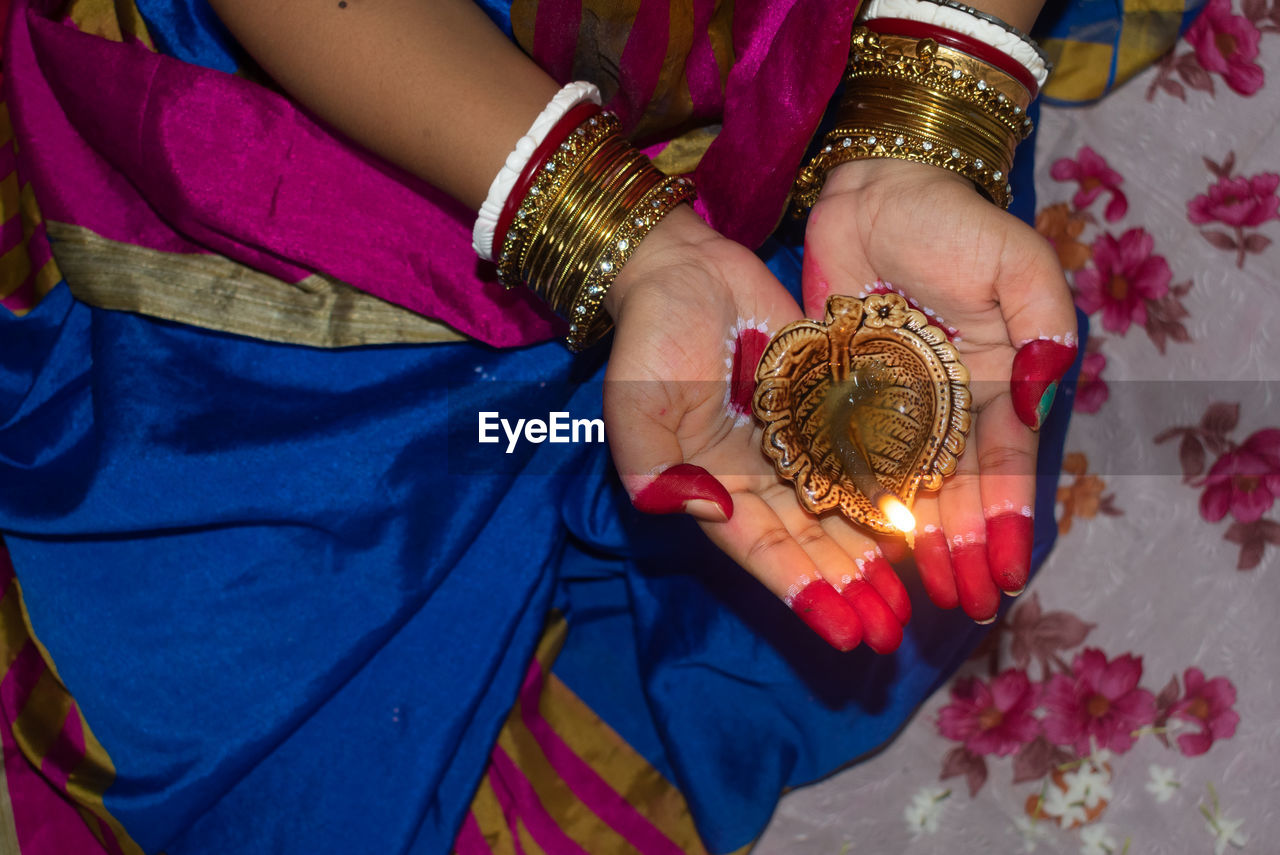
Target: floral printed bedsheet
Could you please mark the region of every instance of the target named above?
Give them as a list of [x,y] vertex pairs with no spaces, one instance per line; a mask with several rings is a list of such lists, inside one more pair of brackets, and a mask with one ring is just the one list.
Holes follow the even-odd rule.
[[1046,853],[1183,855],[1280,851],[1280,399],[1280,1],[1213,0],[1183,41],[1164,60],[1095,106],[1043,111],[1039,141],[1038,229],[1053,243],[1092,328],[1057,498],[1059,544],[1040,574],[959,675],[933,697],[891,747],[865,763],[787,796],[755,851],[759,855]]

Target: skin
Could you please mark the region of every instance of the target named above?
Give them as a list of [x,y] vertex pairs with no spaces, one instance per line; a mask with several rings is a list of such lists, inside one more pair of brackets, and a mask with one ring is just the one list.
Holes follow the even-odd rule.
[[[617,324],[607,380],[605,393],[605,418],[615,463],[632,497],[641,494],[663,470],[685,463],[703,467],[723,484],[732,500],[733,515],[726,521],[722,501],[695,499],[684,504],[715,544],[781,598],[821,578],[886,624],[867,627],[877,649],[895,646],[901,628],[875,585],[846,583],[864,578],[857,564],[876,544],[838,518],[817,519],[803,510],[759,451],[759,427],[738,424],[723,406],[725,336],[739,318],[765,318],[774,331],[805,314],[753,253],[713,231],[687,207],[680,207],[650,232],[616,280],[604,305]],[[296,0],[212,0],[212,6],[243,46],[291,96],[358,144],[477,209],[508,153],[560,87],[501,33],[470,0],[348,0],[347,4]],[[1031,502],[1035,435],[1015,418],[1007,392],[1015,341],[1074,330],[1070,299],[1051,250],[1027,227],[983,201],[968,183],[943,170],[912,163],[851,163],[832,172],[805,241],[831,293],[854,293],[877,278],[912,285],[912,295],[963,330],[963,353],[975,377],[996,381],[976,403],[976,453],[964,455],[961,471],[937,497],[924,499],[924,517],[939,521],[949,534],[981,528],[984,506],[1011,500],[1019,507]],[[1027,28],[1038,12],[1038,3],[984,0],[980,7]],[[851,611],[830,616],[844,641],[854,638]],[[926,244],[901,236],[932,234]]]

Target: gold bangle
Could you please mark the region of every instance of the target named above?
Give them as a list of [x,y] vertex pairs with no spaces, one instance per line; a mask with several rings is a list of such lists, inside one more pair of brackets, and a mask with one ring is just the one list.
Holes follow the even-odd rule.
[[[986,82],[985,76],[977,76],[955,65],[952,59],[939,55],[939,46],[931,39],[915,40],[914,55],[887,49],[880,36],[862,27],[857,27],[852,35],[850,59],[844,79],[848,87],[865,78],[884,77],[899,80],[908,80],[935,91],[970,103],[1007,126],[1010,130],[1024,138],[1031,129],[1030,119],[1025,115],[1025,105],[1001,92]],[[987,66],[992,72],[1000,73],[994,66]],[[986,65],[977,60],[970,58],[974,64]]]
[[566,342],[570,350],[577,352],[602,338],[612,328],[612,321],[600,310],[608,289],[637,246],[654,226],[681,203],[691,200],[697,195],[692,181],[681,176],[667,178],[648,192],[629,210],[579,291],[570,318],[570,332]]
[[1008,177],[1017,144],[1032,130],[1024,109],[1030,102],[1030,92],[1006,72],[953,49],[940,47],[932,40],[873,33],[860,26],[853,33],[844,94],[837,115],[837,128],[825,137],[823,149],[799,172],[793,191],[796,216],[816,203],[829,170],[853,160],[884,158],[907,160],[944,168],[968,178],[992,202],[1007,209],[1013,196]]
[[581,166],[604,138],[618,130],[618,119],[611,113],[606,112],[591,118],[569,135],[542,168],[525,198],[518,209],[505,238],[498,264],[499,279],[509,289],[521,283],[519,269],[531,234],[573,173]]
[[499,277],[508,288],[523,281],[570,324],[566,343],[575,353],[598,340],[610,330],[612,322],[601,309],[607,290],[640,241],[665,214],[696,194],[688,178],[667,178],[618,134],[618,121],[611,113],[602,113],[576,129],[544,165],[521,203],[503,244],[499,260]]
[[[564,254],[567,248],[557,244],[575,233],[584,213],[580,208],[584,203],[589,204],[593,200],[583,197],[583,188],[590,188],[599,181],[599,176],[625,157],[625,151],[609,144],[620,139],[611,133],[590,153],[580,168],[572,173],[531,238],[529,251],[519,267],[521,279],[536,288],[535,283],[552,282],[545,269],[552,260]],[[556,309],[560,308],[554,294],[550,292],[539,294]]]
[[[624,204],[634,183],[646,183],[650,186],[662,178],[655,170],[644,168],[644,158],[620,137],[614,137],[602,147],[601,158],[603,162],[599,170],[584,170],[585,184],[575,200],[566,200],[566,205],[576,208],[570,233],[577,237],[558,257],[556,266],[548,271],[551,282],[566,290],[586,276],[593,258],[597,257],[615,226],[610,221],[610,210]],[[564,311],[568,301],[558,295],[548,300],[559,311]],[[530,268],[530,281],[541,275]],[[612,149],[605,160],[605,147]]]
[[1006,209],[1011,199],[1011,188],[1007,181],[1007,164],[1000,168],[980,158],[972,157],[957,147],[938,139],[907,132],[892,133],[888,137],[882,128],[849,128],[841,131],[841,136],[826,145],[802,170],[796,182],[793,199],[802,210],[816,203],[827,174],[838,165],[856,160],[886,158],[912,161],[947,169],[971,180],[994,203]]
[[981,92],[989,88],[996,93],[996,103],[1001,103],[1000,96],[1004,96],[1005,101],[1025,111],[1032,101],[1032,95],[1022,83],[1001,69],[954,48],[938,44],[930,40],[924,40],[909,37],[878,33],[876,36],[884,52],[891,55],[918,55],[922,40],[933,44],[934,62],[944,70],[949,68],[948,76],[953,76],[956,69],[974,80],[974,89]]

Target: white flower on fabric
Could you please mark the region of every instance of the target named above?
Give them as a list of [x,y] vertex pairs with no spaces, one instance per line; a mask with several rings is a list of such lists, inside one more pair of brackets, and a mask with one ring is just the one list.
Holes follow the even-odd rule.
[[1226,816],[1221,809],[1215,788],[1209,783],[1210,805],[1201,804],[1199,808],[1206,821],[1206,828],[1214,837],[1214,855],[1223,855],[1228,845],[1243,849],[1249,839],[1241,830],[1244,821]]
[[1096,739],[1091,738],[1091,743],[1092,751],[1087,759],[1089,763],[1100,769],[1107,764],[1110,763],[1114,756],[1112,751],[1106,748],[1098,747]]
[[1153,764],[1149,768],[1149,779],[1145,786],[1146,790],[1151,793],[1158,803],[1166,803],[1172,798],[1181,784],[1177,777],[1174,769]]
[[1099,824],[1083,828],[1080,832],[1081,844],[1080,855],[1114,855],[1117,851],[1117,844],[1105,825]]
[[918,791],[913,797],[911,802],[904,810],[904,818],[914,838],[938,832],[939,819],[943,809],[943,801],[950,796],[951,790],[936,786],[927,786]]
[[1082,800],[1070,797],[1069,793],[1055,786],[1047,787],[1041,803],[1041,812],[1049,816],[1060,819],[1063,825],[1068,827],[1074,824],[1084,824],[1089,820]]
[[1241,832],[1243,820],[1230,818],[1217,813],[1213,818],[1207,818],[1206,827],[1214,837],[1214,855],[1223,855],[1229,845],[1242,849],[1248,843],[1248,837]]
[[1032,852],[1036,850],[1039,842],[1048,839],[1050,824],[1042,820],[1037,820],[1024,815],[1014,818],[1014,824],[1022,839],[1024,852]]
[[1091,757],[1077,769],[1064,774],[1063,779],[1067,786],[1065,801],[1072,803],[1080,803],[1087,809],[1094,809],[1104,800],[1109,802],[1113,795],[1110,779],[1110,772],[1100,764],[1095,765]]

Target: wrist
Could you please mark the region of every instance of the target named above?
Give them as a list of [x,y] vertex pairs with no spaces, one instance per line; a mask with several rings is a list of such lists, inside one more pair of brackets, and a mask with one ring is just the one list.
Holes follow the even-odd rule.
[[636,248],[631,257],[619,273],[604,299],[603,308],[615,322],[619,321],[625,302],[635,289],[645,282],[658,281],[662,278],[653,274],[666,266],[681,263],[684,259],[695,258],[709,243],[720,239],[720,235],[713,229],[687,204],[681,204],[673,210],[653,227]]
[[819,200],[842,194],[862,194],[874,188],[904,188],[909,185],[942,181],[956,184],[977,193],[976,183],[961,174],[925,163],[892,159],[852,161],[838,165],[829,172],[820,195]]

